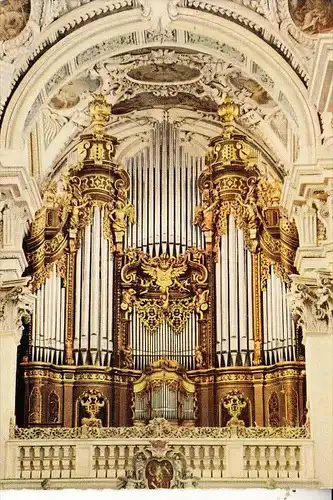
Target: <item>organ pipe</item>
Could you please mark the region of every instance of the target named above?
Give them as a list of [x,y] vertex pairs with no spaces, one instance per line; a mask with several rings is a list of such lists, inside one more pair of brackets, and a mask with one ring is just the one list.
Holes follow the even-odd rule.
[[85,228],[81,241],[81,245],[76,254],[75,271],[75,283],[76,289],[75,298],[74,351],[76,364],[83,364],[87,363],[109,365],[110,357],[112,350],[112,328],[113,320],[112,316],[113,304],[113,263],[109,240],[104,239],[103,230],[103,224],[104,210],[99,207],[94,207],[93,223]]
[[280,361],[293,361],[295,358],[294,353],[295,337],[294,324],[292,320],[291,312],[287,300],[287,285],[276,275],[272,266],[270,267],[270,275],[267,281],[267,288],[263,293],[264,304],[263,311],[263,322],[264,344],[266,355],[266,364],[271,364]]
[[136,216],[136,225],[127,234],[126,246],[141,248],[148,253],[158,255],[163,251],[177,256],[191,246],[202,246],[203,239],[200,229],[192,224],[193,219],[194,207],[198,200],[197,185],[197,179],[203,168],[203,160],[185,153],[184,147],[181,143],[178,130],[170,122],[165,121],[156,125],[151,134],[150,144],[134,157],[127,160],[126,167],[131,179],[130,190],[130,199],[135,208]]

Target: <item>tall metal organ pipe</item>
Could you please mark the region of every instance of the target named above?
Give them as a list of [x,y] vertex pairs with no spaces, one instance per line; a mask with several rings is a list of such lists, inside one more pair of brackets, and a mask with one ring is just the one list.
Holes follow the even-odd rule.
[[113,264],[109,241],[103,237],[103,226],[104,208],[95,207],[92,224],[86,227],[83,234],[80,247],[76,255],[75,270],[75,291],[74,344],[74,356],[76,364],[82,364],[109,365],[112,351],[112,320],[113,298]]
[[228,219],[228,233],[221,237],[218,263],[216,265],[216,320],[217,358],[219,366],[249,366],[252,362],[253,349],[252,306],[252,285],[251,281],[252,269],[250,252],[245,248],[243,232],[237,229],[234,219],[231,215]]
[[204,158],[192,156],[185,151],[184,145],[180,141],[179,132],[172,122],[164,121],[157,124],[151,133],[149,145],[136,155],[126,160],[126,168],[130,177],[130,201],[134,204],[136,215],[136,222],[127,233],[126,240],[126,247],[140,248],[152,255],[158,255],[163,252],[173,255],[179,255],[192,246],[203,248],[203,235],[199,227],[193,225],[194,209],[200,202],[197,186],[197,180],[204,167]]
[[[200,229],[193,225],[194,209],[200,202],[197,180],[204,167],[204,158],[192,156],[186,152],[179,136],[179,131],[173,124],[165,120],[157,123],[151,133],[149,145],[136,155],[127,160],[126,167],[131,180],[130,185],[130,201],[135,206],[136,222],[129,230],[126,237],[126,246],[139,248],[152,255],[159,255],[163,252],[173,255],[179,255],[192,246],[203,248],[203,235]],[[130,327],[130,335],[129,342],[134,352],[134,367],[141,370],[153,361],[165,356],[176,360],[188,369],[193,369],[195,348],[198,343],[198,324],[194,312],[187,322],[183,332],[175,335],[167,323],[162,324],[155,333],[149,333],[139,319],[137,312],[134,310]]]
[[63,364],[64,338],[65,312],[65,289],[62,285],[61,280],[56,271],[56,263],[52,267],[50,275],[37,291],[32,324],[32,361],[39,361],[59,364]]
[[267,365],[285,361],[295,361],[295,356],[296,334],[295,327],[287,298],[288,290],[287,284],[282,281],[275,273],[271,265],[270,271],[270,275],[267,281],[267,288],[262,292],[263,296],[263,334],[265,361]]

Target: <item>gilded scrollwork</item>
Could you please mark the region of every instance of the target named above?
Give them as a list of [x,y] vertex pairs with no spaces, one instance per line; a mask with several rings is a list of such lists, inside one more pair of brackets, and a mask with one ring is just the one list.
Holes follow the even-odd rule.
[[84,392],[79,398],[79,402],[89,416],[81,418],[81,425],[84,425],[94,427],[102,427],[102,420],[96,417],[104,406],[105,408],[106,400],[104,395],[100,392],[94,389]]
[[[207,165],[199,177],[198,184],[201,195],[201,204],[195,208],[194,224],[199,226],[205,235],[207,244],[217,256],[221,236],[227,234],[229,216],[233,216],[237,228],[243,231],[247,249],[254,253],[261,252],[273,265],[278,264],[281,276],[287,281],[287,275],[294,271],[294,263],[298,242],[297,230],[294,223],[286,218],[280,209],[281,189],[281,182],[277,178],[269,180],[260,169],[258,152],[249,143],[247,138],[236,131],[234,122],[238,115],[238,106],[229,98],[219,107],[218,113],[222,120],[222,134],[211,140],[212,151],[206,156]],[[267,279],[267,273],[263,272],[262,279],[263,288]]]
[[[29,266],[28,272],[32,277],[32,286],[35,291],[44,283],[49,274],[50,264],[57,263],[67,253],[74,253],[78,250],[84,228],[92,223],[93,216],[95,207],[99,207],[104,213],[103,223],[104,237],[110,241],[111,250],[120,250],[127,225],[135,220],[133,206],[127,201],[129,184],[129,177],[126,171],[114,162],[113,158],[115,150],[116,139],[105,134],[105,127],[110,115],[110,107],[104,96],[97,94],[90,104],[90,108],[93,134],[82,135],[78,147],[79,163],[68,167],[66,173],[58,181],[52,180],[46,184],[43,199],[43,206],[36,214],[25,242],[25,248]],[[62,265],[62,277],[66,278],[65,269]]]
[[177,257],[167,255],[166,253],[153,257],[138,249],[126,249],[125,254],[125,261],[121,273],[123,287],[121,307],[127,319],[133,308],[135,308],[141,321],[150,333],[154,333],[165,320],[176,334],[182,332],[188,319],[194,310],[202,320],[208,308],[208,271],[204,264],[205,254],[199,249],[191,248]]

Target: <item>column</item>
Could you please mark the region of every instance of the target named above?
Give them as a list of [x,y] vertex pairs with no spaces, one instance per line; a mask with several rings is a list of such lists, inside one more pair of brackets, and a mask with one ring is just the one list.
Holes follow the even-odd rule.
[[6,458],[5,455],[5,444],[9,437],[9,429],[11,420],[15,423],[15,399],[16,375],[17,347],[20,341],[22,334],[22,317],[26,321],[30,319],[30,313],[32,310],[34,299],[27,288],[25,287],[26,279],[3,283],[0,290],[0,406],[1,410],[0,417],[0,478],[4,478]]
[[328,488],[333,487],[333,356],[333,279],[324,275],[317,278],[306,278],[298,276],[293,277],[292,302],[294,317],[297,318],[302,327],[306,359],[306,374],[307,392],[311,438],[314,442],[315,477],[319,482],[319,487]]

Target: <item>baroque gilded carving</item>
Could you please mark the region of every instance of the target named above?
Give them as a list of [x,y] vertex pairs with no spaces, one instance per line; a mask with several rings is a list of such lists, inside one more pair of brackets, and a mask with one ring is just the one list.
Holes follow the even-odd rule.
[[[246,247],[253,253],[261,251],[264,257],[263,269],[268,269],[270,263],[279,265],[280,274],[284,279],[294,268],[294,260],[298,243],[297,232],[294,224],[285,218],[279,206],[281,194],[281,184],[277,179],[270,181],[259,172],[257,155],[244,136],[236,132],[234,121],[239,113],[239,109],[229,96],[219,108],[218,113],[222,120],[222,135],[211,139],[212,151],[208,158],[208,165],[199,178],[198,184],[201,192],[202,203],[195,209],[194,224],[198,225],[205,234],[206,242],[216,251],[221,236],[227,233],[228,227],[228,216],[233,215],[238,229],[244,230]],[[262,277],[262,286],[264,287],[268,275],[266,270]]]
[[181,333],[188,319],[194,310],[202,320],[208,308],[208,272],[205,265],[203,252],[198,249],[190,248],[183,254],[176,257],[165,254],[153,257],[137,249],[125,249],[125,261],[121,273],[121,277],[123,285],[121,308],[124,312],[126,319],[135,307],[140,319],[150,333],[154,333],[165,320],[175,333]]
[[90,105],[90,112],[92,133],[83,135],[78,146],[78,164],[70,166],[66,174],[58,181],[50,181],[45,190],[43,207],[37,212],[31,225],[29,234],[25,240],[25,249],[29,266],[27,273],[32,276],[31,284],[34,290],[38,289],[48,276],[53,263],[58,263],[58,272],[64,279],[67,274],[64,255],[68,253],[75,253],[79,246],[83,229],[92,222],[94,207],[104,209],[103,225],[105,238],[110,240],[114,249],[121,249],[128,222],[134,222],[134,214],[133,207],[127,200],[127,194],[129,186],[129,176],[113,159],[115,151],[116,139],[105,134],[105,127],[110,116],[111,108],[102,95],[96,94]]
[[93,427],[102,427],[102,420],[97,417],[103,407],[105,407],[106,399],[104,395],[98,391],[94,389],[90,389],[89,391],[85,391],[79,398],[79,402],[80,404],[88,415],[88,417],[83,417],[81,420],[81,425],[85,425]]
[[118,479],[120,489],[140,489],[145,488],[152,489],[191,488],[198,486],[198,478],[195,478],[188,465],[184,454],[180,451],[176,451],[168,445],[167,440],[158,439],[150,440],[150,446],[145,447],[143,451],[139,451],[134,454],[129,472],[126,476]]
[[302,439],[309,437],[307,427],[252,427],[234,426],[234,430],[230,427],[191,427],[175,426],[163,418],[155,418],[146,425],[129,427],[91,427],[87,426],[68,428],[43,427],[21,428],[15,426],[12,432],[15,439],[33,440],[34,439],[83,439],[92,438],[96,439],[117,438],[131,439],[136,438],[165,438],[169,439],[178,438],[200,439],[211,438],[249,438]]

